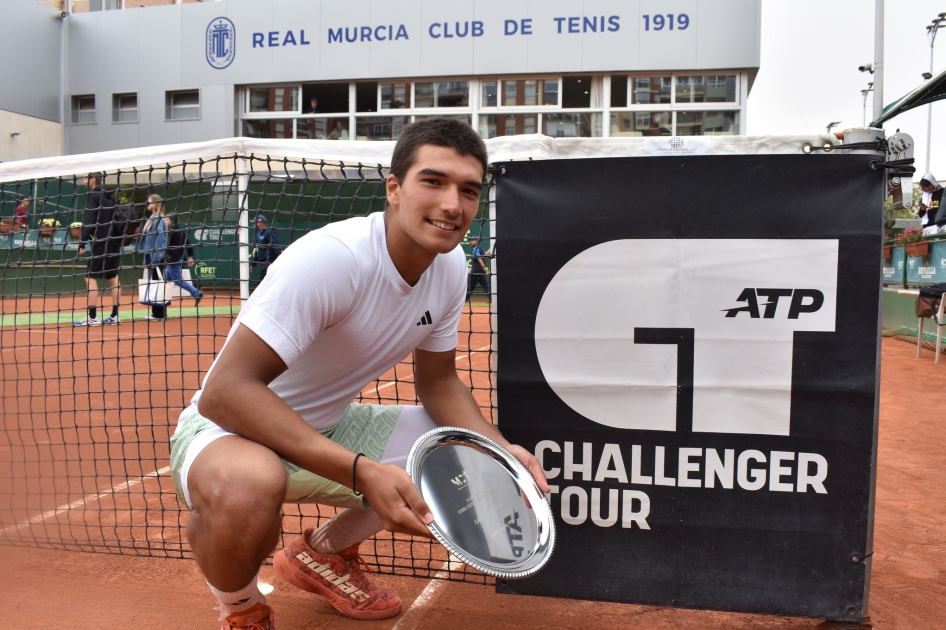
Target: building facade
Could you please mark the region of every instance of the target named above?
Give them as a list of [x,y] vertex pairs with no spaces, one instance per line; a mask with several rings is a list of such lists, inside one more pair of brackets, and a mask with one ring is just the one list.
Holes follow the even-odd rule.
[[563,137],[744,134],[746,119],[746,99],[759,66],[761,0],[600,0],[541,2],[522,0],[473,0],[461,3],[438,0],[354,0],[347,2],[311,0],[229,1],[75,13],[58,21],[62,50],[56,85],[66,154],[243,136],[270,138],[381,140],[396,139],[406,123],[432,116],[453,116],[469,122],[484,137],[535,133]]

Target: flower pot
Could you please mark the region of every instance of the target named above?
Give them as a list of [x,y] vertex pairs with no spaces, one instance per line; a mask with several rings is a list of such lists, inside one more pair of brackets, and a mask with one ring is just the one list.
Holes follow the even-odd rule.
[[886,260],[891,260],[892,256],[892,250],[891,246],[884,246],[883,249],[883,259]]
[[914,257],[926,257],[929,253],[929,241],[922,241],[920,242],[903,245],[907,256]]
[[81,235],[81,228],[70,228],[69,232],[71,236],[74,240],[79,240]]
[[0,223],[0,233],[7,233],[13,230],[13,224],[4,222],[5,223]]
[[49,238],[53,236],[57,228],[50,226],[41,226],[38,230],[40,236]]

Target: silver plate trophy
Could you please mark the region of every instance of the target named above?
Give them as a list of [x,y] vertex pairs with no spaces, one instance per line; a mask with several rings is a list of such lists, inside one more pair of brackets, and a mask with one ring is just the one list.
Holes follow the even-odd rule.
[[413,445],[407,459],[407,471],[434,515],[434,522],[427,527],[450,552],[473,568],[495,577],[511,579],[524,578],[540,570],[549,560],[555,544],[555,528],[548,501],[524,465],[507,450],[494,441],[474,431],[457,427],[441,427],[423,434]]

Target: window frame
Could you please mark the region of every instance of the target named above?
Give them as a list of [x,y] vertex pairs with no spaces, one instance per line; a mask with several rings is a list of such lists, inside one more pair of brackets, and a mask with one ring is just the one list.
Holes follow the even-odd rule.
[[[185,88],[169,90],[165,90],[165,122],[181,122],[198,120],[202,120],[201,89],[199,88]],[[188,93],[195,92],[197,95],[197,114],[195,117],[181,118],[176,118],[173,116],[174,108],[173,101],[174,95]],[[194,106],[186,106],[189,108]]]
[[[545,111],[562,111],[562,74],[535,74],[533,75],[501,75],[481,77],[476,77],[477,87],[477,109],[491,114],[498,113],[539,113]],[[554,105],[521,105],[509,106],[501,104],[504,99],[503,84],[508,81],[530,81],[548,81],[555,80],[558,84],[558,103]],[[484,82],[497,82],[497,106],[487,106],[482,103],[482,86]]]
[[[140,120],[140,109],[138,105],[138,92],[121,92],[112,94],[112,124],[137,124]],[[121,106],[121,98],[130,96],[135,96],[135,109],[134,107],[135,116],[134,120],[121,120],[121,112],[130,110],[123,110]]]
[[[240,118],[277,118],[305,116],[312,116],[309,114],[302,114],[302,83],[280,83],[278,84],[255,84],[242,86],[242,102]],[[274,89],[276,88],[296,88],[298,94],[296,110],[269,110],[261,112],[250,112],[250,94],[253,89]]]
[[[97,101],[96,94],[78,94],[70,95],[70,125],[92,125],[97,124]],[[81,112],[90,110],[82,110],[80,106],[81,99],[92,99],[92,120],[82,121],[78,119]]]

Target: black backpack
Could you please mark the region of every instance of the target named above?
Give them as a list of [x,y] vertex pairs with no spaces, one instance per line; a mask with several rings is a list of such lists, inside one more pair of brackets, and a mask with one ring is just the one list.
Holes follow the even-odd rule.
[[140,228],[141,223],[141,219],[134,206],[130,205],[117,205],[114,210],[113,215],[113,238],[122,238],[122,246],[128,245]]

